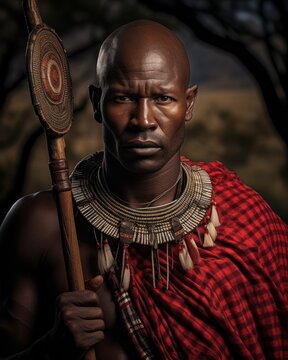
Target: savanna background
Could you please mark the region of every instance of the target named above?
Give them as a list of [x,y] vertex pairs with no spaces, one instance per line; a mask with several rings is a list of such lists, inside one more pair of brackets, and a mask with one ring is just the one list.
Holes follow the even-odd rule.
[[[220,160],[259,192],[282,218],[288,223],[288,160],[288,131],[287,127],[288,111],[287,99],[288,95],[288,3],[284,0],[177,0],[156,1],[126,0],[122,1],[102,0],[38,0],[42,19],[59,33],[67,50],[73,83],[75,111],[72,128],[66,137],[67,153],[70,169],[86,154],[101,149],[101,127],[93,120],[92,109],[88,101],[88,85],[94,81],[95,61],[102,40],[118,26],[132,20],[142,18],[154,19],[175,30],[184,42],[190,56],[192,72],[190,82],[199,84],[199,93],[193,119],[187,127],[186,139],[182,152],[193,159],[207,161]],[[27,35],[21,0],[0,0],[0,222],[13,202],[22,195],[50,187],[45,138],[31,104],[25,68],[25,50]]]

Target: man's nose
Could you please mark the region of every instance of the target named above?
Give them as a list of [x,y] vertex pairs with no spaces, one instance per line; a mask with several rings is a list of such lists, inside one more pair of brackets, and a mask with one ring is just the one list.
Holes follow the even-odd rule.
[[139,98],[135,105],[135,110],[133,116],[131,120],[131,126],[135,128],[138,128],[142,130],[150,129],[152,128],[153,129],[157,127],[157,123],[154,115],[153,106],[152,102],[147,98]]

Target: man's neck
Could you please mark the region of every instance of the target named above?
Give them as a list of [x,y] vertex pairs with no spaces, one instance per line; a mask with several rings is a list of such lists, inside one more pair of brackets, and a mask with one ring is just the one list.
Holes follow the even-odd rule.
[[111,193],[119,199],[123,200],[122,202],[130,207],[139,208],[149,206],[159,206],[170,202],[174,200],[180,173],[180,158],[177,152],[160,170],[150,173],[132,173],[123,167],[119,163],[115,158],[108,154],[104,155],[103,170],[107,184]]

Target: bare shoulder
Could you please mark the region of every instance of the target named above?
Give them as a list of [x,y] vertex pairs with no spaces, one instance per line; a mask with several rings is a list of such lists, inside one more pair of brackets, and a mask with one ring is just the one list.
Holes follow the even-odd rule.
[[[52,192],[46,191],[26,196],[20,199],[13,205],[3,221],[0,230],[0,341],[0,355],[22,350],[32,342],[36,333],[40,335],[48,322],[45,316],[53,319],[53,306],[47,306],[45,312],[41,314],[41,324],[45,321],[45,326],[35,328],[40,311],[38,305],[41,295],[40,287],[44,274],[46,255],[49,251],[60,238],[60,234],[57,215],[57,209]],[[50,304],[49,292],[45,292],[46,303]],[[45,286],[49,281],[50,277],[45,277]]]
[[[55,212],[56,208],[56,204],[54,199],[53,192],[49,190],[44,190],[46,191],[42,191],[28,195],[24,196],[14,203],[7,215],[8,217],[12,215],[14,216],[19,214],[23,215],[24,212],[28,215],[37,216],[42,215],[43,211],[47,216],[47,214]],[[35,213],[34,210],[38,210],[42,213]]]
[[11,208],[4,220],[0,229],[0,246],[1,250],[9,248],[14,251],[14,256],[17,254],[21,254],[21,256],[33,259],[36,259],[40,254],[49,244],[52,240],[59,237],[59,227],[57,215],[57,209],[53,194],[50,190],[37,193],[20,198]]

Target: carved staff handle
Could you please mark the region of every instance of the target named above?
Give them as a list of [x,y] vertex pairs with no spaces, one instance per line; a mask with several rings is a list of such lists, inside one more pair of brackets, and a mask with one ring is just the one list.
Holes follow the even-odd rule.
[[[53,185],[54,192],[56,197],[59,222],[61,233],[63,251],[69,288],[71,290],[83,290],[85,286],[74,218],[73,205],[68,166],[65,153],[65,145],[64,136],[69,130],[72,122],[73,112],[73,99],[71,78],[65,50],[59,37],[53,30],[43,23],[35,0],[23,0],[23,7],[29,33],[26,52],[27,71],[32,102],[35,110],[46,133],[49,157],[49,164]],[[96,360],[95,350],[91,349],[86,355],[85,360]]]
[[54,138],[47,136],[47,140],[49,156],[49,166],[53,184],[53,188],[57,197],[58,214],[60,225],[63,250],[69,287],[70,290],[84,290],[84,282],[80,254],[74,218],[73,205],[68,165],[65,154],[65,141],[63,136]]

